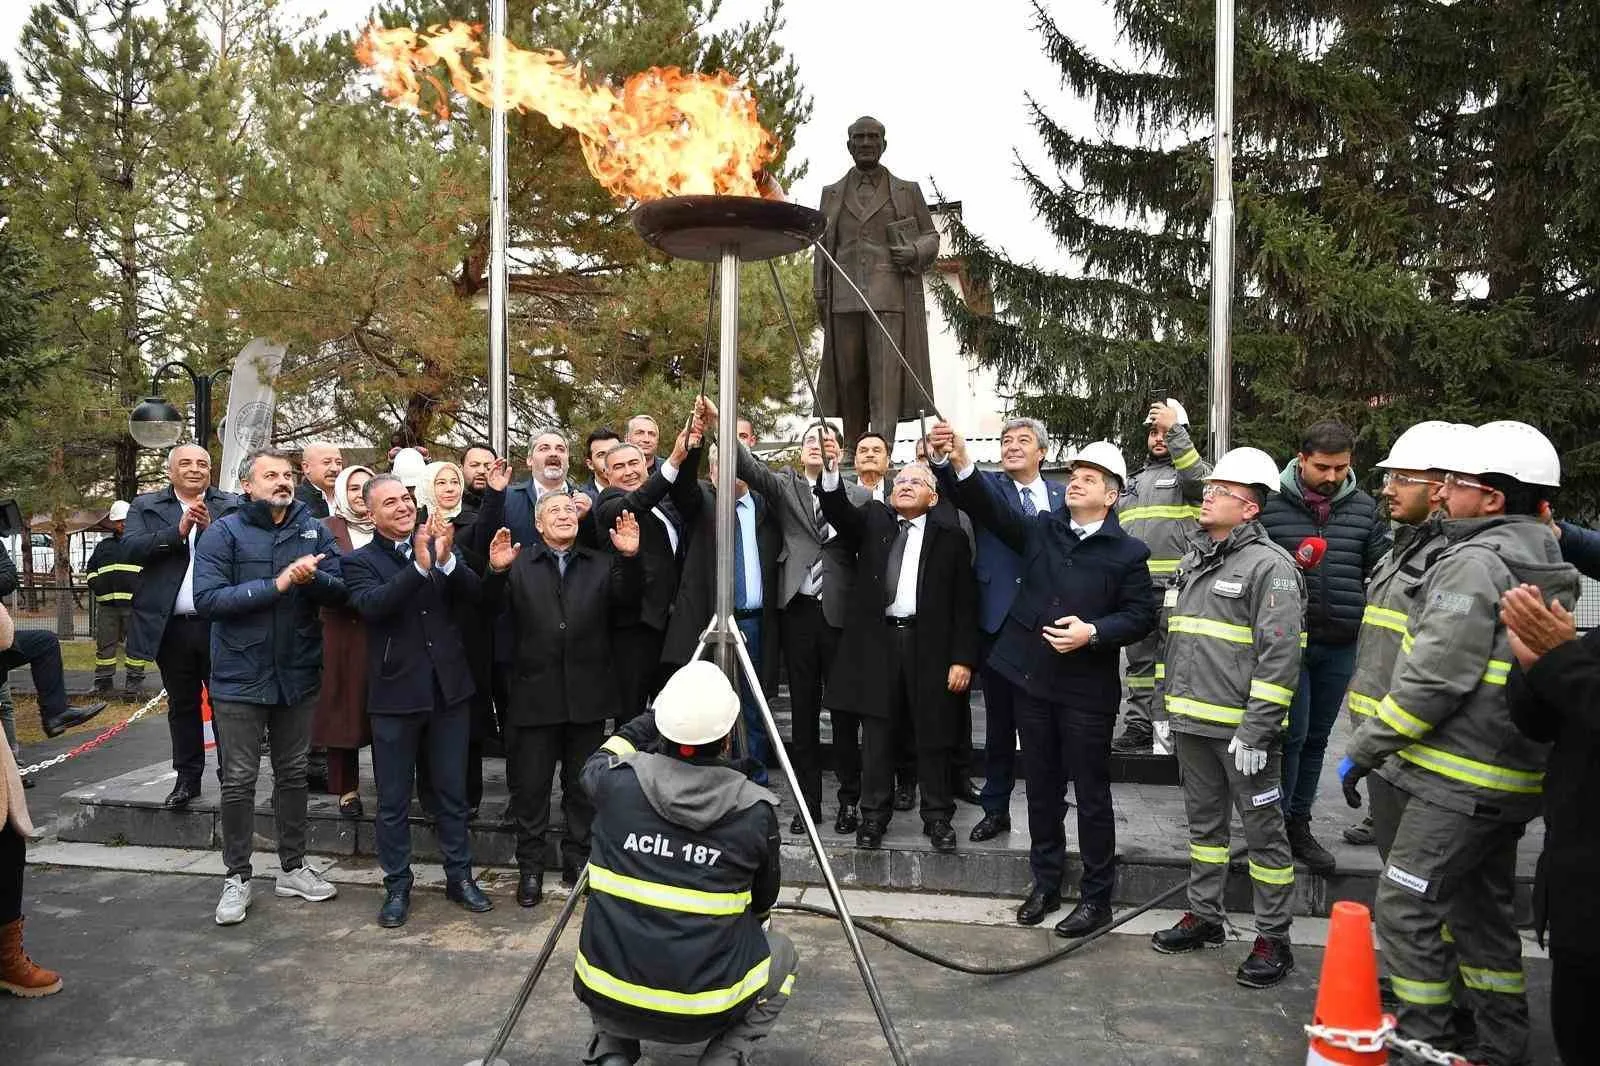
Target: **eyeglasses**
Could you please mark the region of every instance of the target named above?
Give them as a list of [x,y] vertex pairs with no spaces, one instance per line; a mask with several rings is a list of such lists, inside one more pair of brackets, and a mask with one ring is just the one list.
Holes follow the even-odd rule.
[[1446,484],[1443,480],[1416,477],[1395,471],[1390,471],[1385,474],[1383,481],[1384,486],[1395,485],[1408,486],[1439,485]]
[[923,477],[916,476],[898,475],[893,480],[893,485],[898,486],[905,484],[911,484],[927,488],[931,490],[934,488],[933,482]]
[[1493,487],[1473,479],[1452,473],[1447,473],[1443,482],[1448,487],[1457,487],[1476,490],[1487,493],[1496,491]]
[[1202,491],[1203,498],[1227,497],[1235,499],[1241,502],[1254,504],[1256,501],[1250,496],[1235,492],[1217,483],[1210,483],[1205,485]]

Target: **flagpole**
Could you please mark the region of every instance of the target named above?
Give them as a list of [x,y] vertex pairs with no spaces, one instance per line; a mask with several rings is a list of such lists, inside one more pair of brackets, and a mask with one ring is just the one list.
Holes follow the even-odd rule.
[[1210,436],[1213,461],[1229,448],[1231,433],[1231,383],[1232,379],[1231,316],[1233,277],[1234,209],[1232,187],[1234,44],[1235,0],[1216,0],[1216,52],[1214,98],[1215,128],[1213,148],[1213,196],[1211,222],[1210,337]]
[[489,26],[491,65],[491,112],[490,157],[491,167],[488,349],[489,425],[490,442],[501,458],[508,456],[508,403],[507,310],[508,288],[506,253],[507,235],[507,142],[504,73],[504,55],[507,25],[505,0],[490,0]]

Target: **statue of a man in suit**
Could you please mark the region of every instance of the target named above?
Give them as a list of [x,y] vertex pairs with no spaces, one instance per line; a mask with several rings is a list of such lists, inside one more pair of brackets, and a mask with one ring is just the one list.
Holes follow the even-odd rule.
[[[855,165],[840,181],[823,189],[820,207],[828,225],[821,241],[865,297],[866,304],[820,252],[814,255],[814,295],[825,336],[819,390],[823,413],[842,416],[846,440],[853,442],[870,427],[892,440],[897,423],[933,406],[922,393],[932,394],[922,275],[935,263],[940,240],[918,184],[892,176],[880,163],[886,142],[884,125],[872,117],[861,117],[849,127],[847,146]],[[908,370],[866,311],[871,306],[912,368]]]

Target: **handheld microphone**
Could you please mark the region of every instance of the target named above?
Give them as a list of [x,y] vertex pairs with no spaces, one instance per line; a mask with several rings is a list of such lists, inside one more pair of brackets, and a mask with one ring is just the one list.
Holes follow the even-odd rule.
[[1302,540],[1293,554],[1296,563],[1302,571],[1310,571],[1319,566],[1327,550],[1327,541],[1322,536],[1309,536]]

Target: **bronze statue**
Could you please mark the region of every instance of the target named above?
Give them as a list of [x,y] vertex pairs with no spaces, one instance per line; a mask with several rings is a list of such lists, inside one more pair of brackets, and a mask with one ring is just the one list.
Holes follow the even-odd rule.
[[[886,145],[884,125],[870,117],[861,117],[849,127],[847,146],[855,165],[840,181],[823,189],[820,208],[828,223],[822,242],[866,299],[865,303],[820,252],[814,254],[814,294],[825,337],[818,392],[824,415],[842,415],[846,441],[853,442],[870,427],[892,441],[898,421],[916,418],[920,409],[931,409],[932,388],[922,274],[936,262],[940,240],[918,184],[892,176],[879,162]],[[915,374],[914,380],[867,311],[868,306],[877,314]]]

